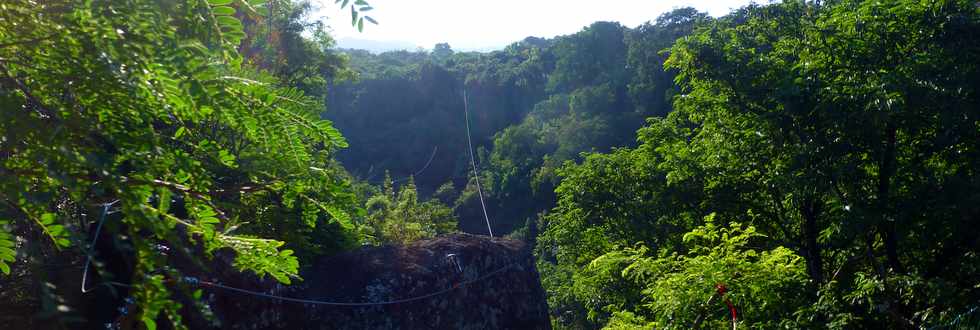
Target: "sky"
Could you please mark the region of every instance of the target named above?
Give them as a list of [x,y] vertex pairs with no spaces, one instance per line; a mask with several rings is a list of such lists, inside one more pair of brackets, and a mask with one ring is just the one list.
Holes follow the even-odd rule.
[[311,19],[323,19],[333,30],[333,34],[340,42],[341,48],[346,43],[352,44],[356,41],[395,43],[431,49],[435,43],[447,42],[456,50],[487,50],[498,49],[529,36],[550,38],[559,35],[571,34],[596,21],[617,21],[629,27],[637,26],[675,8],[691,6],[716,17],[752,2],[748,0],[713,0],[709,1],[679,0],[367,0],[374,9],[366,13],[378,21],[379,25],[365,23],[364,32],[358,32],[350,25],[350,9],[343,10],[332,0],[310,0],[320,8],[312,15]]

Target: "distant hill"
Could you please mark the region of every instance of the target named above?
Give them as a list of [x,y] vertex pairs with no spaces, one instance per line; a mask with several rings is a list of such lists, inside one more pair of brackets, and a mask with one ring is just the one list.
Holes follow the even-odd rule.
[[[414,51],[420,48],[431,50],[432,46],[422,47],[410,42],[404,41],[385,40],[381,41],[345,37],[338,39],[337,48],[344,49],[353,49],[366,50],[372,53],[377,54],[389,51],[396,51],[403,50]],[[453,47],[455,51],[474,52],[490,52],[503,49],[505,45],[496,45],[498,46],[466,47]]]
[[338,39],[337,44],[337,48],[350,49],[361,49],[369,51],[373,53],[381,53],[386,51],[405,50],[414,50],[418,48],[418,46],[412,43],[403,41],[383,41],[349,38],[346,37]]

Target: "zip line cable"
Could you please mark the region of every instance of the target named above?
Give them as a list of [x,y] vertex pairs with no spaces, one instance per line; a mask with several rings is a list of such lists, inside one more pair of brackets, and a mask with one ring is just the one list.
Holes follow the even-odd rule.
[[930,330],[944,328],[951,328],[960,325],[961,319],[964,315],[965,316],[972,314],[980,308],[980,305],[973,307],[967,311],[961,314],[957,315],[954,319],[949,322],[945,324],[935,325],[927,329]]
[[[422,300],[446,293],[485,279],[495,275],[513,266],[512,263],[473,279],[456,283],[451,287],[423,295],[408,298],[378,302],[339,302],[279,296],[262,292],[244,289],[207,281],[202,281],[194,277],[185,277],[180,280],[186,283],[210,287],[271,299],[289,302],[312,304],[318,305],[345,306],[355,307],[360,306],[367,306],[388,305]],[[94,251],[95,244],[110,208],[119,200],[103,204],[103,211],[90,244],[81,282],[81,292],[86,293],[90,292],[100,285],[124,287],[132,287],[132,285],[111,281],[102,282],[91,288],[86,288],[88,273]],[[493,237],[492,229],[486,208],[479,180],[479,174],[475,162],[469,125],[468,104],[465,88],[463,92],[464,106],[464,112],[469,153],[483,213],[488,227],[489,236]],[[439,147],[436,146],[425,165],[412,176],[418,175],[429,167]],[[404,178],[397,181],[408,179]]]
[[[511,263],[476,278],[456,283],[448,288],[422,295],[408,298],[377,302],[340,302],[279,296],[262,292],[244,289],[207,281],[202,281],[195,277],[183,277],[179,281],[190,284],[216,288],[261,297],[289,302],[336,306],[347,306],[351,307],[366,306],[387,305],[417,301],[440,295],[488,278],[502,272],[515,265],[515,263]],[[102,227],[112,205],[119,200],[103,204],[103,210],[93,238],[90,244],[81,282],[81,293],[89,293],[99,286],[132,287],[132,285],[113,281],[105,281],[87,289],[87,280],[89,268],[96,243]],[[174,282],[172,279],[164,282]]]
[[[100,217],[100,219],[95,231],[94,236],[89,246],[86,261],[84,267],[81,283],[81,293],[88,293],[96,287],[86,289],[87,277],[95,247],[95,244],[99,236],[103,224],[109,211],[110,207],[118,201],[118,200],[112,202],[103,204],[103,211]],[[105,282],[98,285],[106,284]]]
[[465,124],[470,157],[475,178],[482,209],[488,228],[489,236],[493,238],[493,234],[489,218],[487,213],[480,183],[479,176],[475,162],[470,132],[468,110],[468,105],[466,91],[464,85],[463,92]]
[[422,168],[409,176],[394,180],[391,182],[395,183],[407,180],[413,177],[415,177],[419,175],[428,168],[431,163],[433,160],[438,150],[438,146],[435,146],[428,160]]
[[[502,272],[515,265],[517,263],[511,263],[476,278],[456,283],[449,287],[435,292],[413,297],[377,302],[341,302],[280,296],[257,291],[240,288],[207,281],[202,281],[195,277],[183,277],[178,281],[191,285],[195,285],[220,289],[255,296],[270,299],[288,302],[321,305],[336,306],[361,307],[396,304],[417,301],[437,296],[469,285],[486,279]],[[112,281],[100,283],[99,285],[127,287],[132,287],[132,285]],[[177,282],[172,280],[167,280],[163,282]]]
[[301,303],[321,305],[357,307],[397,304],[421,300],[444,294],[490,277],[495,275],[513,266],[514,262],[474,279],[469,280],[457,283],[448,288],[427,294],[408,298],[392,300],[380,302],[339,302],[278,296],[257,291],[243,289],[206,281],[198,281],[194,278],[184,278],[189,283],[198,283],[203,286],[207,286],[250,295],[289,302]]
[[[427,169],[433,160],[438,150],[438,146],[435,146],[428,160],[423,167],[419,170],[407,176],[392,180],[393,183],[402,182],[400,181],[405,181],[414,176],[418,176]],[[367,182],[371,182],[379,173],[375,173],[362,180]],[[373,170],[373,166],[367,171],[369,175]]]

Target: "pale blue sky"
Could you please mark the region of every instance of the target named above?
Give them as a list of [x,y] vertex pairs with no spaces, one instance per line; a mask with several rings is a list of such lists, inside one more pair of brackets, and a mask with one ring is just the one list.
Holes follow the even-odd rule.
[[634,27],[674,8],[691,6],[717,17],[754,1],[744,0],[698,1],[688,0],[367,0],[375,9],[367,13],[378,21],[380,25],[365,24],[364,32],[359,33],[350,26],[350,10],[342,10],[331,0],[311,0],[321,7],[312,18],[328,17],[325,22],[333,28],[334,36],[338,39],[352,38],[375,41],[400,42],[430,49],[437,42],[448,42],[455,49],[483,49],[501,47],[529,36],[548,37],[573,33],[596,21],[618,21],[629,27]]

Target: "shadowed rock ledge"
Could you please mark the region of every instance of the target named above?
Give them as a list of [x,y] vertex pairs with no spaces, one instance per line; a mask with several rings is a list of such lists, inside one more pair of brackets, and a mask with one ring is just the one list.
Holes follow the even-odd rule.
[[550,329],[546,300],[533,259],[522,241],[464,234],[453,234],[402,246],[368,247],[319,260],[301,274],[305,280],[288,287],[262,284],[249,288],[276,295],[337,302],[364,302],[381,303],[436,294],[429,297],[408,302],[367,306],[335,306],[279,301],[216,289],[207,289],[209,302],[222,328],[243,329],[287,328],[294,329]]

